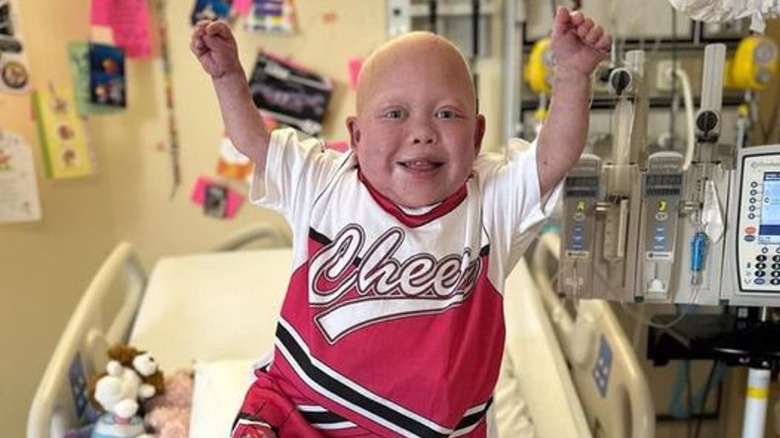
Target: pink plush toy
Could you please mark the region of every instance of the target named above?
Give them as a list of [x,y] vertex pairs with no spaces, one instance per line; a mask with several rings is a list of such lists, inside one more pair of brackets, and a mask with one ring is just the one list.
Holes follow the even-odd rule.
[[162,438],[186,438],[189,434],[189,428],[194,382],[192,369],[180,369],[165,377],[165,393],[145,401],[146,414],[144,419],[147,425],[153,429],[155,436]]

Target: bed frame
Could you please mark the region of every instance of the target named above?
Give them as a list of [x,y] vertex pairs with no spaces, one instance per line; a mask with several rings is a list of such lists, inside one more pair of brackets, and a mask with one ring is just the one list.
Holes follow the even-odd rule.
[[[73,312],[57,344],[37,389],[28,415],[27,438],[60,438],[68,431],[77,428],[94,412],[88,405],[86,378],[105,368],[107,361],[106,352],[110,345],[128,342],[132,326],[147,287],[148,277],[133,246],[124,241],[115,247],[96,273]],[[260,223],[236,232],[205,252],[233,251],[249,247],[281,247],[290,245],[290,238],[285,232]]]
[[85,376],[93,375],[97,369],[102,369],[106,363],[106,352],[109,345],[126,341],[136,312],[142,299],[147,282],[147,277],[137,255],[129,243],[120,243],[111,253],[92,280],[79,302],[62,335],[47,366],[32,403],[28,417],[27,438],[45,438],[62,437],[67,431],[78,427],[89,411]]
[[562,347],[586,415],[589,426],[595,436],[637,438],[653,438],[655,434],[655,409],[650,388],[635,353],[616,316],[607,302],[599,299],[579,300],[575,315],[570,312],[554,290],[551,279],[556,277],[561,237],[554,233],[544,233],[537,242],[531,258],[533,277]]

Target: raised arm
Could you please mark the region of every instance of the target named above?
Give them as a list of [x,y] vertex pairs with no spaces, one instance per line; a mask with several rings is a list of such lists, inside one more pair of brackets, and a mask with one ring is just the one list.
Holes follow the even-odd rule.
[[259,170],[265,170],[269,136],[262,119],[251,98],[246,76],[238,57],[236,41],[228,25],[220,21],[201,21],[196,24],[191,41],[191,49],[204,69],[211,77],[217,96],[223,121],[228,135],[238,150],[252,160]]
[[595,68],[605,57],[611,45],[611,37],[591,19],[578,12],[572,12],[561,6],[557,11],[553,25],[551,46],[554,62],[554,74],[551,101],[547,117],[540,133],[537,155],[537,164],[539,172],[539,180],[542,196],[546,195],[566,174],[577,163],[585,145],[589,120],[589,103],[591,95],[591,75]]

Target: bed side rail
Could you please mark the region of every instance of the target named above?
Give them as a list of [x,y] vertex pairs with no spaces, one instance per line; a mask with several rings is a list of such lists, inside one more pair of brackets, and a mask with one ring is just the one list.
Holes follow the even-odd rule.
[[[572,370],[572,374],[594,435],[610,437],[651,438],[655,437],[655,410],[650,388],[638,359],[616,316],[607,302],[599,299],[578,300],[576,316],[572,316],[554,290],[551,278],[558,273],[550,268],[557,266],[560,244],[560,237],[553,233],[544,233],[540,239],[532,257],[533,265],[532,272],[543,301]],[[599,366],[607,363],[608,367]]]
[[[109,345],[119,342],[125,342],[146,286],[147,279],[146,274],[130,243],[120,243],[114,249],[98,271],[79,302],[58,342],[37,389],[28,415],[27,438],[60,438],[69,430],[80,426],[81,420],[87,411],[86,386],[84,376],[92,375],[97,368],[105,365],[105,354]],[[117,287],[121,280],[122,287]]]

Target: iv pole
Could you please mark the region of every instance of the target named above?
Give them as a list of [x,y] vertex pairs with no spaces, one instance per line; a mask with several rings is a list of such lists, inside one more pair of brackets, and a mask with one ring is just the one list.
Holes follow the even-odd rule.
[[501,77],[502,83],[502,139],[504,144],[508,143],[509,139],[516,137],[519,133],[521,92],[519,82],[519,66],[522,61],[522,33],[518,22],[525,20],[524,2],[520,0],[506,0],[504,5],[503,24],[502,65],[502,73]]
[[[711,161],[720,131],[720,114],[722,107],[722,101],[723,79],[725,67],[725,46],[721,44],[709,44],[705,50],[704,65],[702,84],[701,106],[696,117],[697,140],[699,144],[698,157],[700,161]],[[752,353],[748,350],[738,352],[728,347],[717,348],[723,353],[732,354],[736,352],[741,355],[739,362],[749,367],[746,394],[746,401],[743,421],[742,438],[763,438],[766,421],[766,413],[768,401],[771,367],[770,361],[763,358],[756,360],[750,357]],[[765,324],[769,322],[769,307],[760,307],[759,323]]]

